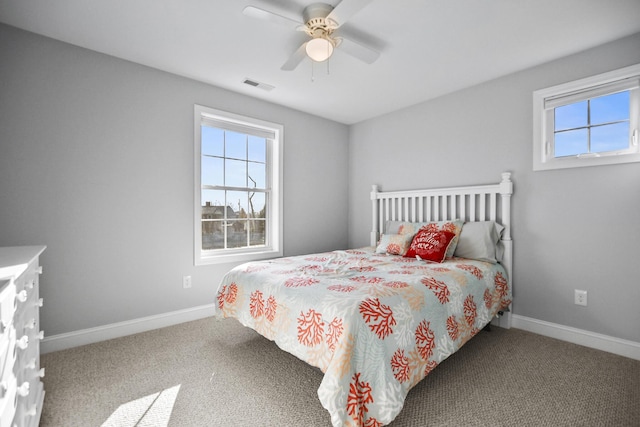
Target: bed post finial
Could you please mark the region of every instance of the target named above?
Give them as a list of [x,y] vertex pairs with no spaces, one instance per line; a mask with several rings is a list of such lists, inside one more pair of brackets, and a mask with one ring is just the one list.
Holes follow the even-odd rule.
[[373,184],[370,196],[372,204],[372,227],[370,237],[370,246],[376,246],[378,239],[378,210],[377,206],[378,198],[378,185]]
[[511,172],[504,172],[500,175],[502,176],[502,180],[500,184],[501,186],[501,194],[512,194],[513,190],[513,184],[510,178],[511,176]]

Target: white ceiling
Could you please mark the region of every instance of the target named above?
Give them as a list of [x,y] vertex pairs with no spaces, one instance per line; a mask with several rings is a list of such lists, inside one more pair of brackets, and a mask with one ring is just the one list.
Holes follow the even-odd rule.
[[[0,0],[0,22],[80,46],[347,124],[351,124],[614,40],[640,31],[640,0],[373,0],[341,27],[342,34],[379,50],[381,54],[375,63],[368,65],[338,50],[329,61],[329,75],[325,64],[314,65],[306,58],[295,71],[283,71],[279,68],[305,39],[306,34],[243,15],[244,6],[252,5],[301,21],[302,11],[312,0]],[[245,78],[275,86],[271,92],[244,84]],[[335,7],[340,0],[326,0]]]

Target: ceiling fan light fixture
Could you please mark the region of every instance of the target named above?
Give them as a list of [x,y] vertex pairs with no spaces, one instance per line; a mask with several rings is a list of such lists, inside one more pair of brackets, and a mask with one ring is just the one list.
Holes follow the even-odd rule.
[[307,54],[312,61],[321,62],[326,61],[333,53],[334,47],[334,43],[330,39],[322,37],[317,37],[307,42],[305,49]]

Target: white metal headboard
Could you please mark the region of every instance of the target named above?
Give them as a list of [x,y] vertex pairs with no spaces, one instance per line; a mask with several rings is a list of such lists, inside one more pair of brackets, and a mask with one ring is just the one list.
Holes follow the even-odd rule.
[[512,283],[512,268],[511,207],[510,199],[513,192],[513,184],[510,178],[512,173],[504,172],[500,183],[495,184],[446,188],[385,192],[379,191],[378,185],[373,185],[371,193],[372,209],[372,228],[370,241],[373,247],[377,244],[380,234],[384,232],[386,221],[393,221],[422,222],[462,219],[466,222],[485,221],[494,221],[505,227],[502,237],[502,241],[505,250],[502,263],[506,270]]

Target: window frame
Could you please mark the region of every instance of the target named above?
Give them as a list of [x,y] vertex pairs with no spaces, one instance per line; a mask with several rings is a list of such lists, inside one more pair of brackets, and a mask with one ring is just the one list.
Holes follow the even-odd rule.
[[[195,104],[194,109],[194,265],[208,265],[221,263],[242,262],[265,259],[283,256],[283,152],[284,130],[283,125]],[[201,126],[204,121],[220,124],[222,128],[233,131],[244,130],[248,135],[252,129],[261,134],[270,133],[274,135],[273,139],[267,138],[266,192],[267,229],[264,246],[207,250],[202,249],[202,184],[201,179],[202,137]]]
[[[539,90],[533,91],[533,170],[537,171],[623,163],[640,162],[639,130],[640,126],[640,63],[631,66],[605,73]],[[585,153],[573,156],[554,157],[555,148],[553,143],[554,125],[554,114],[555,108],[580,102],[602,96],[627,91],[628,89],[630,93],[629,127],[630,131],[628,148],[597,154]]]

